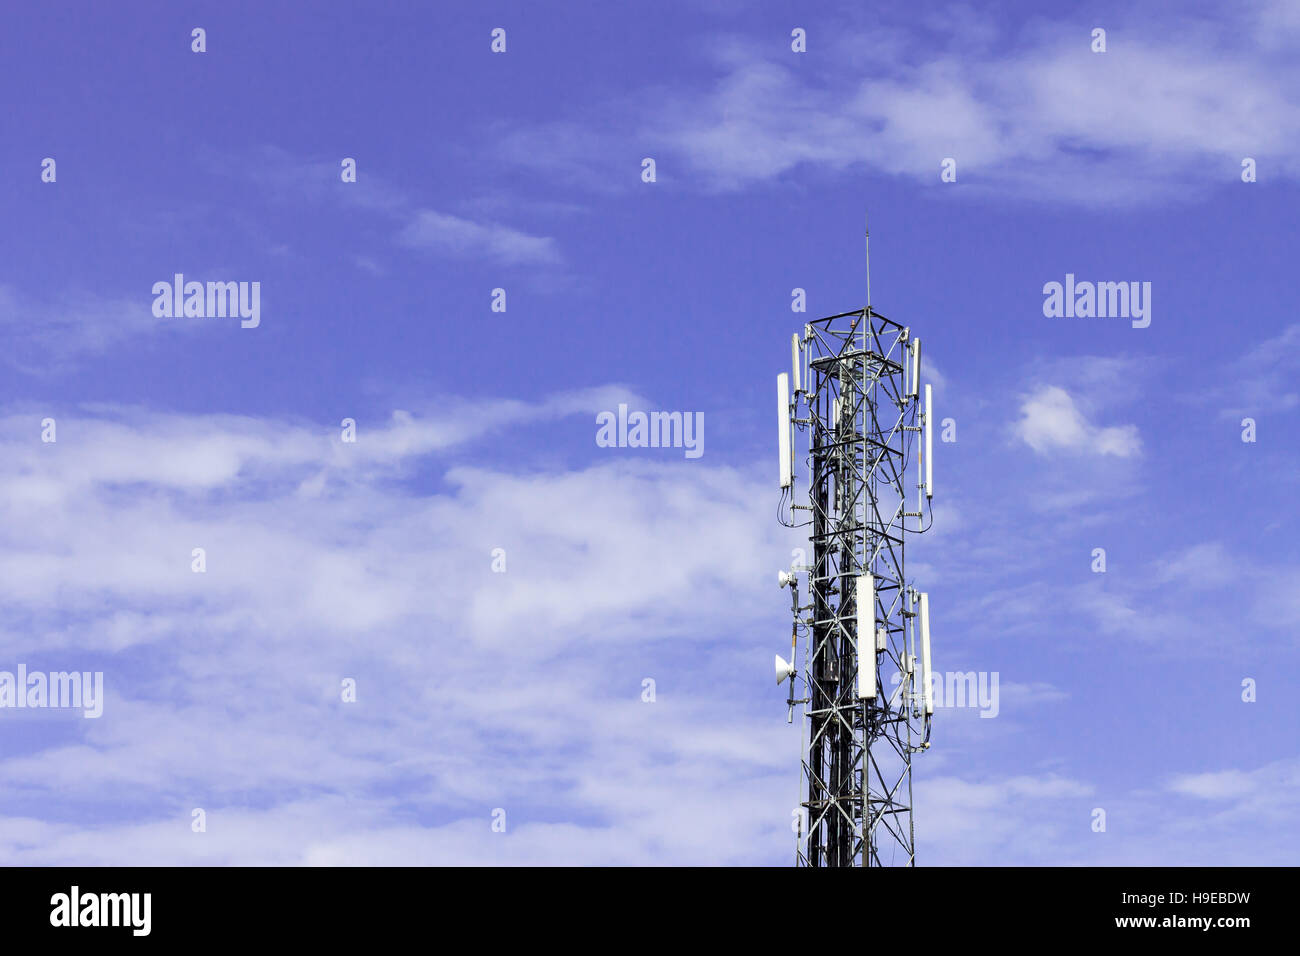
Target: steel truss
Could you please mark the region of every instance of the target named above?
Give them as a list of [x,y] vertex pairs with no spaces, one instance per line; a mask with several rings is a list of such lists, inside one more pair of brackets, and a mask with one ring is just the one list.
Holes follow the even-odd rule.
[[[795,629],[804,647],[803,679],[808,692],[804,702],[807,733],[802,764],[803,820],[797,851],[797,866],[915,865],[911,755],[928,746],[929,720],[922,702],[914,622],[917,593],[904,578],[905,532],[920,530],[921,496],[917,484],[909,487],[905,476],[918,444],[920,403],[907,389],[909,330],[868,308],[808,322],[801,343],[802,389],[794,395],[796,454],[806,444],[810,505],[794,505],[791,513],[810,512],[812,561],[807,570],[810,602],[801,606],[795,591]],[[859,635],[854,581],[867,573],[874,577],[876,635]],[[858,654],[874,655],[876,697],[861,700],[858,685]],[[908,490],[913,491],[916,511],[907,511]]]

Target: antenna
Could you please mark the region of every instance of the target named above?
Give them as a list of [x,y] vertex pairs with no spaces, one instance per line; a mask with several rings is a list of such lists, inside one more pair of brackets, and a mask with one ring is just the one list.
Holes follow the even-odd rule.
[[933,497],[932,467],[932,457],[933,437],[931,404],[932,392],[931,384],[927,383],[924,389],[924,412],[923,416],[924,440],[925,493],[928,500]]
[[791,339],[792,379],[793,393],[797,395],[801,390],[800,359],[799,337],[797,333],[793,333]]
[[866,265],[867,305],[867,314],[870,315],[871,305],[870,274],[869,251],[869,217],[868,212],[864,210],[865,255]]
[[793,483],[791,449],[790,396],[788,374],[778,374],[777,386],[779,433],[780,488],[791,487]]
[[795,666],[793,662],[788,662],[779,655],[775,655],[775,669],[776,681],[778,685],[793,677],[795,673]]
[[869,574],[857,576],[855,593],[857,624],[858,699],[874,699],[877,695],[875,641],[876,643],[875,598],[874,578]]
[[909,344],[910,364],[910,372],[907,396],[913,398],[918,395],[921,348],[921,341],[919,337],[914,337]]
[[928,592],[921,592],[919,613],[921,636],[922,693],[924,713],[928,716],[933,714],[933,707],[931,673],[929,615]]
[[[796,704],[803,705],[804,743],[801,759],[803,826],[797,840],[796,865],[817,867],[915,865],[911,756],[929,748],[933,702],[929,688],[928,600],[905,575],[906,539],[925,529],[923,509],[931,484],[932,415],[930,386],[920,393],[920,342],[906,326],[874,312],[870,291],[869,228],[864,219],[867,260],[867,306],[804,323],[802,335],[792,336],[791,371],[778,377],[782,489],[793,487],[795,462],[808,469],[806,502],[789,504],[806,515],[810,559],[790,572],[807,573],[808,596],[802,599],[792,582],[792,658],[775,661],[776,678],[790,687],[788,721]],[[806,643],[801,663],[794,662],[799,630]],[[897,670],[901,684],[894,690],[887,682]],[[905,510],[913,492],[917,511]],[[796,682],[804,695],[795,700]]]

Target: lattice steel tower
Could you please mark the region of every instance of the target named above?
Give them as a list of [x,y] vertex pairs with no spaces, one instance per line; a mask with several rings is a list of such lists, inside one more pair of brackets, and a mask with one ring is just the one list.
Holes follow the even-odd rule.
[[[778,395],[783,525],[809,528],[812,559],[779,574],[779,584],[792,590],[791,661],[776,657],[777,680],[789,682],[788,720],[800,703],[806,717],[796,864],[810,866],[915,865],[911,756],[928,748],[933,707],[930,678],[928,595],[918,591],[905,577],[904,545],[907,534],[927,530],[931,522],[931,388],[919,386],[920,339],[871,308],[869,276],[866,308],[811,321],[792,340],[792,372],[778,376]],[[808,505],[795,502],[795,459],[807,465]],[[800,575],[806,575],[807,601],[800,601]],[[807,695],[795,699],[799,679]],[[796,664],[802,642],[803,666]]]

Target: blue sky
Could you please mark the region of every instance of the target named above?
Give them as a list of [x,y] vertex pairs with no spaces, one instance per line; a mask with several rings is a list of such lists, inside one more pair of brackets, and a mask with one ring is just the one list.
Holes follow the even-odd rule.
[[[800,742],[769,669],[788,632],[788,605],[774,579],[800,541],[778,525],[772,381],[788,362],[792,288],[806,289],[810,316],[863,305],[862,221],[871,210],[873,306],[921,335],[939,416],[955,420],[958,440],[937,445],[935,530],[909,547],[909,570],[931,597],[937,669],[999,673],[1000,713],[940,707],[931,750],[915,762],[919,863],[1288,863],[1300,852],[1297,476],[1300,349],[1293,280],[1300,144],[1297,8],[1266,1],[1238,4],[907,7],[764,4],[327,4],[307,18],[292,3],[48,4],[10,14],[0,40],[3,359],[0,387],[0,669],[104,671],[105,713],[0,709],[0,860],[33,863],[791,863]],[[706,453],[596,446],[595,414],[618,406],[704,413]],[[1044,283],[1078,280],[1151,282],[1151,323],[1043,315]],[[260,282],[261,322],[153,315],[153,283],[186,279]],[[342,158],[356,159],[357,182],[340,181]]]

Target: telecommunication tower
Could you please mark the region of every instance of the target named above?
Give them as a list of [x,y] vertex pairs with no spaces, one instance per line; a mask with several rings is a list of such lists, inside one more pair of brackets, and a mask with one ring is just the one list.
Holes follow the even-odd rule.
[[[792,372],[777,376],[782,524],[808,528],[812,560],[778,573],[779,584],[792,590],[791,660],[776,656],[777,683],[788,682],[788,721],[802,703],[805,720],[796,865],[813,867],[915,865],[911,764],[913,755],[929,747],[933,711],[928,596],[905,577],[904,548],[906,535],[925,531],[932,525],[932,434],[931,385],[920,386],[921,339],[870,307],[869,257],[866,308],[811,321],[792,337]],[[795,501],[795,460],[807,467],[808,504]],[[800,575],[805,575],[807,597],[801,604]],[[796,699],[796,683],[801,681],[806,695]],[[796,663],[802,645],[803,669]]]

